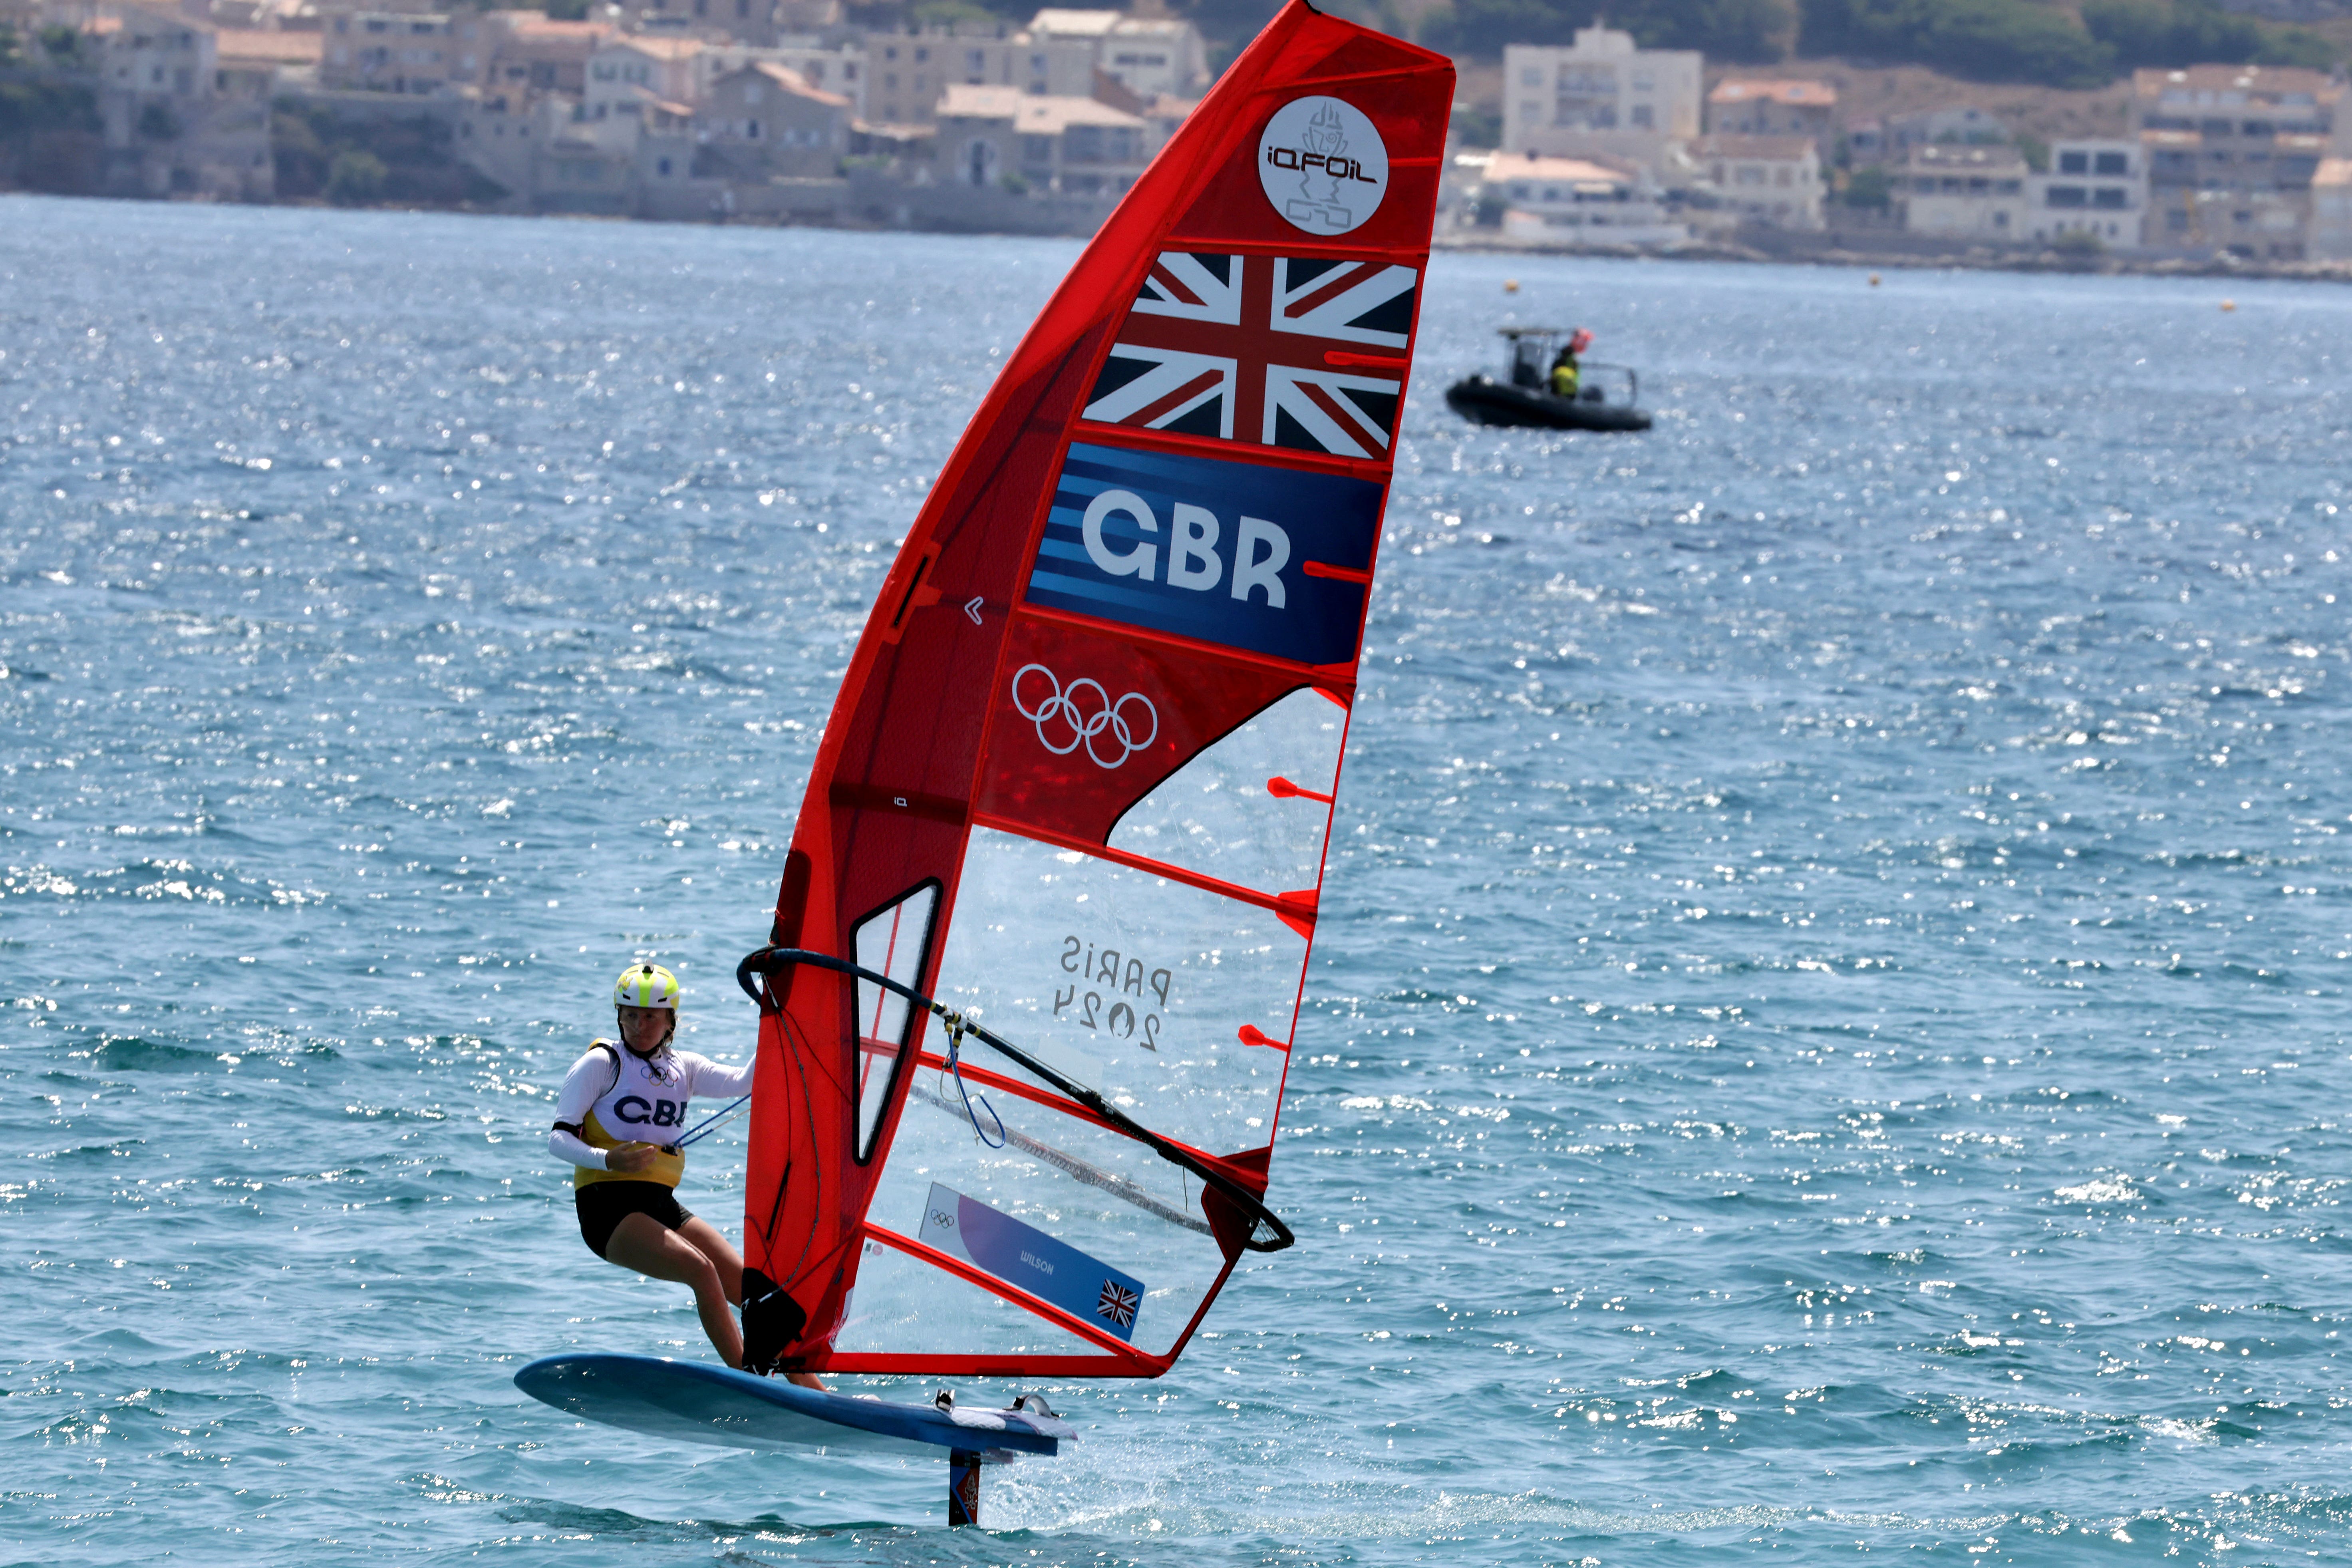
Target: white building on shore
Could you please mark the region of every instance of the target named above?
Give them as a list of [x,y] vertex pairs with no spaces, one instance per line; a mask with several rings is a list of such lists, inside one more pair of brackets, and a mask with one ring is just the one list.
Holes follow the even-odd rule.
[[1723,208],[1745,221],[1792,231],[1816,232],[1824,228],[1824,186],[1816,141],[1808,136],[1710,134],[1692,144],[1692,158],[1700,178],[1712,187]]
[[1120,11],[1045,8],[1035,13],[1026,30],[1031,40],[1082,40],[1093,48],[1092,67],[1116,80],[1146,102],[1162,94],[1182,99],[1197,97],[1207,80],[1205,43],[1197,26],[1185,20],[1136,17]]
[[1667,216],[1658,187],[1645,169],[1625,163],[1499,153],[1489,158],[1477,198],[1479,205],[1500,205],[1502,234],[1516,240],[1570,247],[1654,247],[1682,243],[1689,237],[1687,226]]
[[2052,144],[2050,171],[2027,178],[2026,238],[2053,242],[2076,235],[2094,239],[2104,248],[2129,250],[2142,247],[2148,201],[2147,167],[2144,150],[2137,139],[2065,140]]
[[942,180],[965,186],[1088,196],[1120,196],[1139,177],[1153,151],[1148,121],[1090,98],[1026,94],[1007,87],[959,85],[949,88],[937,108],[937,156]]
[[1896,195],[1904,206],[1906,227],[1910,233],[2010,245],[2031,239],[2026,184],[2030,170],[2015,147],[1996,145],[1934,144],[1914,147],[1896,183]]
[[1502,152],[1523,156],[1610,157],[1633,160],[1655,174],[1663,169],[1669,149],[1701,134],[1703,56],[1696,51],[1638,50],[1631,34],[1598,26],[1578,29],[1570,47],[1512,45],[1505,48]]

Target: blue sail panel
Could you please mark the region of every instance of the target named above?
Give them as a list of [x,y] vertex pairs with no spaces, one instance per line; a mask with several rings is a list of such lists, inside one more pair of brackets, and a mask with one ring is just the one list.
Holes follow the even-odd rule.
[[935,1182],[918,1239],[941,1252],[959,1258],[1088,1322],[1124,1342],[1130,1342],[1146,1288],[1141,1281],[1031,1226]]

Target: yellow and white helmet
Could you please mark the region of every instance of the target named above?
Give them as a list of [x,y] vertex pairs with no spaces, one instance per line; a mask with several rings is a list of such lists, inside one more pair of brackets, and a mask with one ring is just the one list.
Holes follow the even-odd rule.
[[625,969],[615,983],[614,998],[616,1005],[677,1011],[681,986],[675,975],[665,967],[649,963],[638,963]]

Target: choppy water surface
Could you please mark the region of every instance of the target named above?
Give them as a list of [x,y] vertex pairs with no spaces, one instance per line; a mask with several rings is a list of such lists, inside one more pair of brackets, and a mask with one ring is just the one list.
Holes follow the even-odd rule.
[[[623,959],[654,955],[688,977],[691,1044],[732,1058],[750,1039],[731,963],[761,937],[811,749],[890,550],[991,374],[1076,252],[1065,244],[0,200],[0,931],[8,1343],[0,1374],[0,1557],[31,1562],[247,1561],[1645,1564],[1897,1553],[1949,1563],[2352,1561],[2347,1244],[2347,513],[2352,292],[2298,285],[2073,279],[1452,258],[1435,267],[1274,1195],[1302,1243],[1240,1277],[1180,1370],[1157,1384],[1059,1390],[1088,1436],[1070,1457],[991,1476],[990,1534],[940,1529],[941,1466],[753,1457],[637,1443],[524,1400],[508,1382],[519,1362],[566,1346],[707,1354],[684,1290],[635,1280],[585,1253],[542,1137],[552,1091]],[[1597,356],[1640,365],[1660,426],[1630,439],[1475,432],[1435,396],[1509,311],[1597,328]],[[733,1228],[740,1133],[689,1173],[687,1201]]]

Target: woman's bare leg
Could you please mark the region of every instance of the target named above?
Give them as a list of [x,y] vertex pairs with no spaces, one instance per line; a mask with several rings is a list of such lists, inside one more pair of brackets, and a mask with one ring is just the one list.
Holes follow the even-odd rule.
[[741,1303],[741,1279],[743,1268],[740,1255],[710,1222],[691,1215],[676,1232],[712,1262],[718,1270],[721,1288],[728,1301],[739,1308]]
[[[728,1366],[740,1368],[742,1362],[742,1338],[730,1306],[730,1294],[720,1265],[683,1235],[668,1229],[648,1215],[635,1212],[622,1218],[606,1247],[606,1260],[659,1279],[688,1284],[694,1291],[702,1327]],[[732,1295],[740,1298],[740,1264],[735,1260]],[[697,1226],[716,1237],[706,1223],[689,1219],[688,1226]],[[732,1248],[725,1248],[726,1256],[733,1259]]]
[[[741,1283],[742,1267],[740,1256],[713,1226],[698,1216],[690,1216],[678,1231],[718,1267],[729,1300],[740,1308],[741,1302]],[[792,1373],[786,1374],[788,1381],[804,1387],[824,1392],[824,1384],[811,1373]]]

